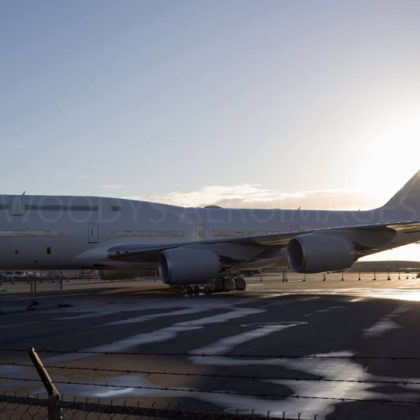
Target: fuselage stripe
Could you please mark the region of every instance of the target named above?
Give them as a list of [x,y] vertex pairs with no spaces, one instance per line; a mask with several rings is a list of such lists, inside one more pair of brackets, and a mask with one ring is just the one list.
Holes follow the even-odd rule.
[[46,211],[98,211],[98,206],[73,205],[45,205],[27,204],[29,205],[25,205],[25,210],[36,211],[41,211],[39,210]]

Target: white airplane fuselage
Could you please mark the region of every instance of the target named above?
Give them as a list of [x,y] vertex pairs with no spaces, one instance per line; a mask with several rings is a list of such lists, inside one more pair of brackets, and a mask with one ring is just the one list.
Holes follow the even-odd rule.
[[[155,262],[108,261],[106,250],[114,246],[131,244],[158,245],[214,240],[222,242],[214,246],[222,247],[225,239],[237,237],[318,229],[343,228],[347,226],[394,222],[401,217],[393,211],[376,210],[364,211],[270,210],[207,208],[186,208],[147,202],[112,198],[73,196],[23,196],[6,195],[0,197],[0,269],[64,269],[87,268],[136,268],[156,266]],[[394,235],[383,234],[379,235],[364,234],[367,246],[364,255],[420,240],[420,233],[398,233]],[[266,258],[256,258],[248,248],[249,257],[244,265],[255,266],[285,263],[283,250]],[[349,239],[358,234],[349,230]],[[242,252],[239,246],[237,253]]]

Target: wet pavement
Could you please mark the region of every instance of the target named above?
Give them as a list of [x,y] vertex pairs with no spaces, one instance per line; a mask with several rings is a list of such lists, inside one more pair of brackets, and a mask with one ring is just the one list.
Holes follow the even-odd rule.
[[[301,275],[291,275],[288,283],[281,282],[281,276],[252,277],[247,292],[190,297],[179,294],[154,281],[79,285],[69,282],[61,295],[57,285],[40,286],[36,310],[27,311],[28,295],[24,285],[2,286],[5,291],[0,294],[0,363],[0,372],[0,390],[36,393],[44,393],[33,367],[19,366],[30,362],[24,349],[34,346],[47,366],[49,371],[61,393],[70,396],[132,401],[170,403],[190,410],[262,413],[281,417],[285,411],[287,416],[307,418],[398,419],[420,418],[420,279],[392,276],[392,282],[379,274],[374,282],[369,273],[360,282],[357,275],[348,274],[343,283],[340,275],[330,275],[325,283],[320,276],[308,276],[303,283]],[[72,306],[58,307],[61,302]]]

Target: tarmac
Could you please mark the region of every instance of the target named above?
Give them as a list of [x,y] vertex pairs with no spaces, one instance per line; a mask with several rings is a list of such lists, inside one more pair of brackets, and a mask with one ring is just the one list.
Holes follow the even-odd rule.
[[66,396],[122,402],[179,406],[186,410],[267,414],[271,416],[310,419],[334,418],[363,419],[420,419],[420,280],[411,275],[385,274],[362,273],[360,281],[357,273],[346,273],[342,282],[340,274],[329,274],[324,282],[321,275],[312,275],[290,274],[286,283],[279,274],[249,277],[247,291],[195,296],[184,295],[155,280],[109,282],[80,280],[61,283],[38,283],[37,297],[30,298],[27,283],[4,284],[0,287],[0,391],[36,394],[45,392],[26,352],[31,346],[36,349],[60,392]]

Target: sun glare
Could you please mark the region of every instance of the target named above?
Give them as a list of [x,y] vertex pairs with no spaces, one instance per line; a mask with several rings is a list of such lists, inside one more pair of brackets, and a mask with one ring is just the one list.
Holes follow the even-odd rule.
[[[359,172],[361,176],[360,185],[363,185],[367,193],[375,195],[378,199],[382,200],[390,198],[416,172],[420,169],[420,108],[419,111],[393,120],[388,123],[383,124],[381,128],[377,127],[366,135],[360,161]],[[378,184],[378,176],[380,176],[380,181]]]
[[371,255],[360,259],[366,261],[392,261],[399,260],[404,261],[402,260],[413,261],[420,261],[420,244],[411,244],[386,251]]

